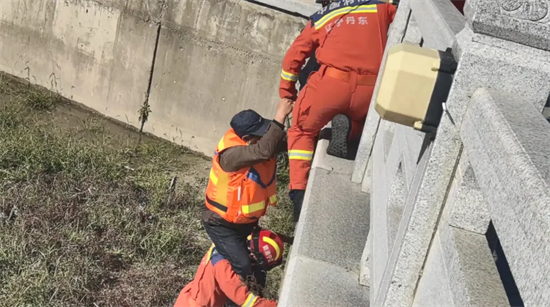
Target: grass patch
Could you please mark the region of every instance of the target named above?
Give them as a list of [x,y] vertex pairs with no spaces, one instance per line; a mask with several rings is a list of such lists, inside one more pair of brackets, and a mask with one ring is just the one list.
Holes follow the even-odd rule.
[[[182,287],[193,278],[196,268],[210,243],[200,223],[200,212],[204,205],[204,194],[210,161],[184,148],[150,137],[144,137],[137,149],[139,134],[68,104],[55,94],[0,77],[0,306],[171,306]],[[280,207],[270,209],[263,225],[273,230],[291,234],[293,226],[285,179],[282,175],[279,186]],[[276,299],[283,267],[270,272],[267,295]],[[280,174],[286,173],[288,162],[281,160]],[[178,177],[176,189],[169,188],[175,177]]]
[[0,127],[2,141],[0,145],[0,306],[170,306],[181,287],[191,279],[208,243],[201,237],[203,233],[199,221],[199,212],[203,205],[202,192],[197,185],[181,183],[175,191],[168,191],[174,168],[184,172],[193,164],[186,165],[181,156],[196,160],[188,151],[161,141],[149,141],[136,150],[133,145],[137,138],[126,141],[110,134],[103,128],[102,120],[92,116],[75,127],[56,126],[58,109],[63,107],[64,102],[53,94],[25,86],[6,91],[5,83],[0,94],[4,95],[0,112]]

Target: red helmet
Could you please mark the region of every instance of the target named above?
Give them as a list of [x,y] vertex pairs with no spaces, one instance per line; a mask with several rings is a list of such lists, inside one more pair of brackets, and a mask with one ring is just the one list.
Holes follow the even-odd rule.
[[279,236],[272,231],[256,228],[253,233],[249,238],[250,242],[250,250],[254,255],[258,264],[264,269],[269,270],[282,263],[284,248],[283,242]]

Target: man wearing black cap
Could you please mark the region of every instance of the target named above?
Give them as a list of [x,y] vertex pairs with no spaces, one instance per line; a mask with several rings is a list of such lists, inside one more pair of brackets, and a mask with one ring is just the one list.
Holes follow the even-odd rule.
[[204,228],[215,245],[217,250],[224,258],[229,260],[235,272],[244,278],[251,273],[251,264],[246,244],[247,238],[258,224],[259,218],[266,214],[267,205],[276,205],[276,156],[279,151],[284,150],[285,145],[284,139],[286,134],[283,123],[293,107],[293,101],[283,98],[278,105],[274,119],[270,120],[263,118],[256,112],[252,110],[241,111],[232,118],[229,129],[219,143],[214,154],[212,167],[205,198],[206,209],[203,213],[202,220]]

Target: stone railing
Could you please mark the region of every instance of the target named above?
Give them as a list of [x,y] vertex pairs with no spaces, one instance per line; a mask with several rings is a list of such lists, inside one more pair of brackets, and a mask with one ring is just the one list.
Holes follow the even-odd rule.
[[[437,134],[429,135],[380,119],[372,105],[364,129],[359,153],[351,171],[348,162],[326,156],[324,140],[318,146],[304,205],[281,294],[281,306],[435,306],[550,306],[550,279],[548,275],[550,240],[547,229],[550,224],[550,125],[541,113],[550,95],[550,1],[467,0],[463,16],[448,0],[402,0],[388,39],[388,47],[405,41],[440,50],[451,48],[459,64],[446,105],[448,110],[443,116]],[[361,244],[365,246],[360,260],[356,248]],[[364,237],[364,225],[369,225],[368,237]]]
[[550,302],[550,281],[546,272],[550,246],[548,236],[550,201],[550,126],[541,113],[550,93],[550,18],[548,1],[502,1],[488,0],[466,1],[465,18],[446,0],[402,0],[389,44],[406,41],[441,50],[451,47],[459,65],[447,103],[448,112],[444,115],[435,137],[380,119],[375,111],[370,112],[363,136],[360,158],[356,162],[352,180],[362,183],[363,190],[371,195],[371,226],[363,258],[362,283],[370,285],[370,300],[373,306],[493,306],[517,305],[521,298],[527,306],[547,306]]

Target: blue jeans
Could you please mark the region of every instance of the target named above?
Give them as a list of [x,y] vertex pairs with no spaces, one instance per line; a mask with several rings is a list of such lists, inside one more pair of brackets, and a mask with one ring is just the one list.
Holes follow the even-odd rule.
[[252,232],[257,223],[251,224],[231,224],[231,228],[213,218],[209,218],[208,220],[203,220],[202,223],[207,233],[214,244],[217,250],[223,257],[229,261],[233,269],[237,274],[246,279],[246,278],[252,271],[252,267],[247,244],[247,238]]

